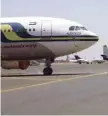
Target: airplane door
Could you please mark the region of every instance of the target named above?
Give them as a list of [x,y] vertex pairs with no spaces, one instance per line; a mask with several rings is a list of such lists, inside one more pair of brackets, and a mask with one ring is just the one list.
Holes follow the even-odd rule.
[[41,29],[42,33],[42,36],[51,36],[52,34],[52,25],[51,21],[47,20],[49,21],[46,20],[44,21],[42,21],[42,31]]

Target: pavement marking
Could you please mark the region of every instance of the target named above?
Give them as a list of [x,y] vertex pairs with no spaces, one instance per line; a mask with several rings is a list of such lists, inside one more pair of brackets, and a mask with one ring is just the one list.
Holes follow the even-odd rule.
[[18,90],[20,90],[28,88],[35,87],[42,86],[54,83],[66,81],[79,79],[84,78],[96,76],[108,74],[108,72],[105,72],[101,73],[93,74],[89,75],[76,77],[65,79],[60,79],[48,82],[37,84],[30,85],[28,86],[24,86],[16,88],[4,90],[1,90],[2,93],[10,92]]
[[2,77],[1,80],[22,80],[20,79],[24,80],[22,79],[27,80],[50,80],[48,81],[52,80],[50,81],[57,80],[56,78],[58,77],[52,78],[54,79],[48,78],[50,79],[43,78],[45,79],[38,77],[39,78],[31,77],[30,78],[28,77],[29,78],[23,77]]

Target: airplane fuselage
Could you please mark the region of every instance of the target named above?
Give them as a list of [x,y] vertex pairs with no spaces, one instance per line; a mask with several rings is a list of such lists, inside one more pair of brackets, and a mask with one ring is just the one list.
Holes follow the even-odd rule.
[[64,19],[55,18],[35,17],[29,17],[27,18],[1,18],[0,20],[1,24],[1,59],[4,60],[29,60],[40,59],[50,57],[54,58],[56,57],[65,55],[77,52],[87,48],[91,46],[98,41],[98,37],[95,34],[88,30],[82,25],[73,21],[66,20]]

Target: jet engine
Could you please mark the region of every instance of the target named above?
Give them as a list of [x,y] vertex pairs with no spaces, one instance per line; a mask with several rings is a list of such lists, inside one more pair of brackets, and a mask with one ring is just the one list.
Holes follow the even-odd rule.
[[30,64],[30,61],[2,61],[1,63],[1,67],[4,69],[19,69],[24,70],[28,68]]

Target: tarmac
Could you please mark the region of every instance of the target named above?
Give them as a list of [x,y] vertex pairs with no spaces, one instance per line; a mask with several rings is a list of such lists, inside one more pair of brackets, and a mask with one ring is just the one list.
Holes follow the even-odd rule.
[[42,74],[42,70],[44,67],[43,63],[39,66],[32,66],[26,70],[22,71],[17,69],[7,70],[1,70],[2,77],[1,78],[1,115],[108,115],[108,63],[98,64],[81,64],[61,63],[56,63],[52,65],[52,67],[54,71],[53,75],[49,76],[43,76]]

